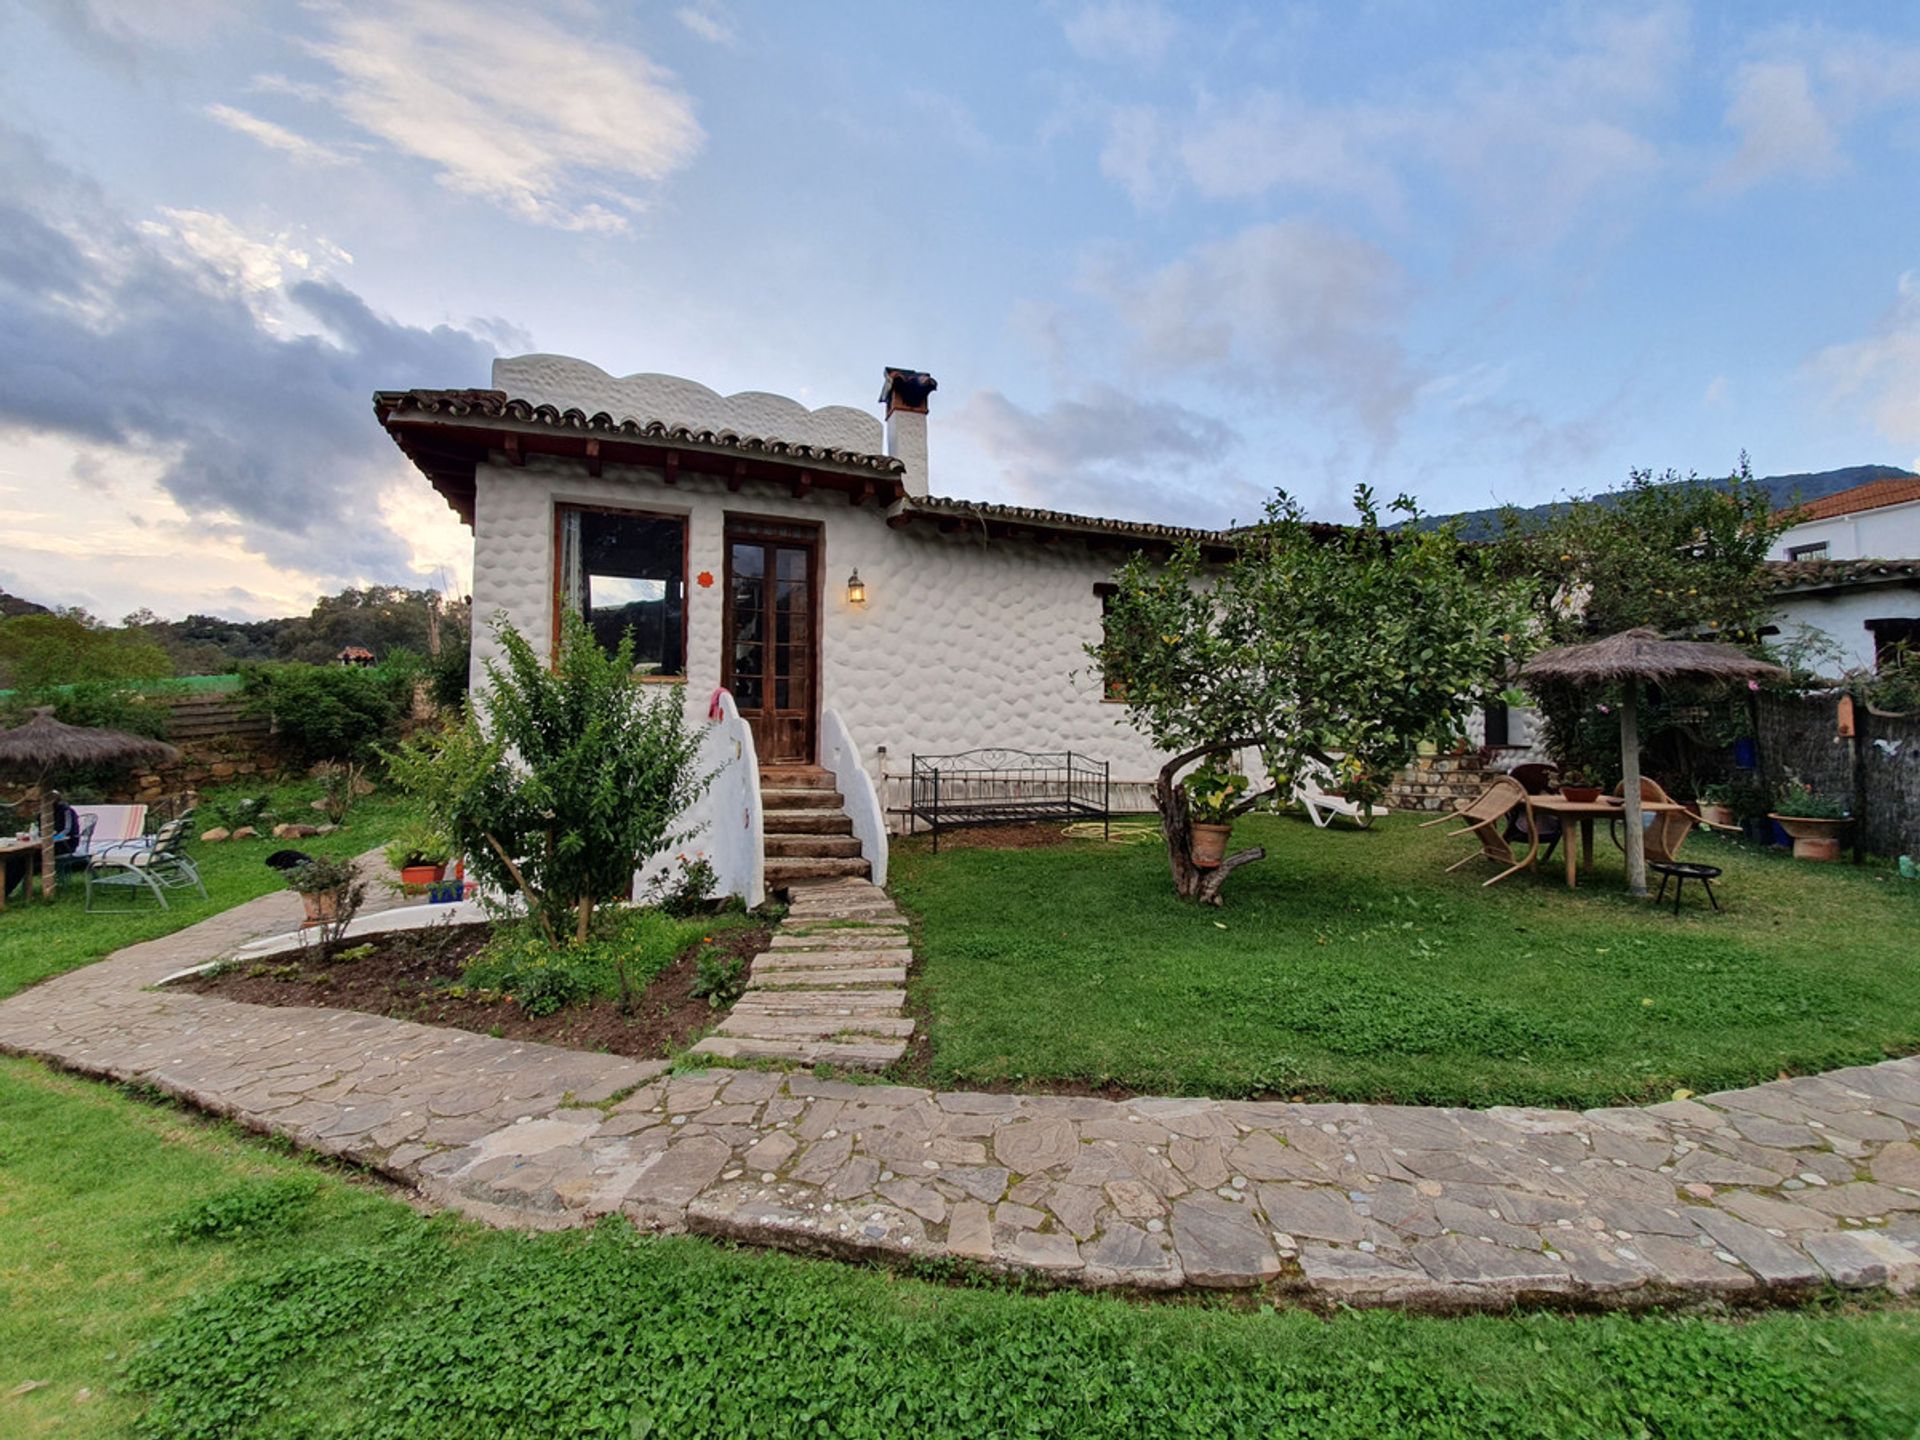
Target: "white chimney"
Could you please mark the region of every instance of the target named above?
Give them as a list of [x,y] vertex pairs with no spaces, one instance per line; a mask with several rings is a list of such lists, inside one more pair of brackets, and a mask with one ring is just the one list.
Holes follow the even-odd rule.
[[880,400],[885,406],[885,435],[886,453],[904,464],[903,482],[908,495],[922,498],[929,494],[927,420],[929,395],[937,388],[937,381],[928,373],[887,366]]

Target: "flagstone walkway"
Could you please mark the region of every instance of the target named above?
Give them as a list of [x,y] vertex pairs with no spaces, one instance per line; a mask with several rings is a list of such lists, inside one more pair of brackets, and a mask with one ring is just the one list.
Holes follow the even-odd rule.
[[319,1152],[346,1157],[491,1223],[557,1229],[619,1211],[640,1226],[860,1258],[954,1261],[1098,1288],[1257,1287],[1305,1301],[1477,1309],[1539,1299],[1629,1305],[1697,1299],[1774,1300],[1825,1285],[1909,1292],[1920,1280],[1920,1059],[1899,1060],[1649,1107],[1571,1112],[948,1093],[741,1069],[668,1074],[662,1066],[325,1009],[260,1007],[151,986],[170,973],[297,921],[296,897],[274,894],[48,982],[0,1004],[0,1047],[92,1075],[142,1083]]
[[753,961],[746,990],[713,1034],[692,1047],[693,1053],[721,1058],[880,1071],[902,1058],[915,1023],[904,1014],[906,969],[912,959],[906,921],[883,890],[864,878],[793,887],[789,913],[777,927],[768,950]]

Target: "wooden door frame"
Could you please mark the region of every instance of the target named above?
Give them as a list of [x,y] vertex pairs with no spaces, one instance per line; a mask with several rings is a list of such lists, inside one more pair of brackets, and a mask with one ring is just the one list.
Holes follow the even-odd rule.
[[[819,522],[785,516],[730,512],[723,513],[723,593],[721,683],[732,691],[734,589],[732,552],[735,541],[805,548],[809,553],[810,592],[808,645],[809,701],[806,718],[805,758],[797,762],[778,762],[762,760],[761,764],[817,764],[819,756],[820,717],[822,709],[822,683],[821,660],[824,623],[824,526]],[[771,632],[763,639],[769,659],[762,680],[769,696],[774,680],[772,665],[774,642]],[[809,532],[805,537],[780,532],[793,530]],[[777,577],[768,575],[770,587]]]

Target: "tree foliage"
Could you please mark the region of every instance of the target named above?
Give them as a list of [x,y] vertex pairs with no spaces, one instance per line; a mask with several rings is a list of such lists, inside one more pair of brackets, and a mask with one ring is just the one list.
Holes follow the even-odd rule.
[[488,663],[484,711],[470,700],[460,726],[415,738],[390,758],[394,778],[422,802],[432,822],[452,838],[479,878],[494,889],[520,893],[550,943],[583,943],[591,934],[594,906],[630,895],[636,863],[676,842],[675,826],[712,777],[698,770],[699,733],[688,725],[680,687],[652,688],[634,683],[630,636],[612,655],[600,648],[582,618],[565,613],[557,668],[548,668],[525,638],[502,620],[494,627],[506,664]]
[[82,610],[0,617],[0,686],[24,690],[91,682],[157,679],[175,673],[166,651],[142,637],[103,626]]
[[[1178,891],[1216,904],[1224,876],[1263,852],[1243,851],[1212,872],[1193,872],[1187,858],[1190,816],[1178,773],[1196,760],[1254,747],[1261,751],[1277,788],[1313,759],[1337,765],[1357,799],[1376,795],[1422,740],[1450,738],[1488,689],[1527,621],[1528,581],[1496,575],[1489,553],[1461,545],[1452,529],[1383,529],[1372,492],[1363,486],[1354,495],[1359,524],[1341,530],[1309,524],[1298,504],[1283,492],[1267,505],[1263,521],[1240,534],[1236,557],[1215,568],[1189,543],[1160,566],[1136,556],[1119,573],[1103,640],[1087,650],[1125,700],[1130,721],[1164,750],[1179,752],[1162,770],[1156,792]],[[1240,814],[1273,793],[1266,789],[1233,807]],[[1391,508],[1413,518],[1416,507],[1402,496]]]
[[[1502,574],[1536,577],[1535,622],[1544,644],[1571,644],[1645,626],[1666,635],[1716,639],[1757,651],[1776,606],[1765,561],[1779,535],[1795,522],[1792,512],[1779,512],[1744,458],[1724,481],[1634,470],[1624,491],[1577,500],[1544,523],[1527,523],[1512,509],[1503,515],[1503,532],[1491,547]],[[1566,766],[1586,772],[1597,783],[1611,784],[1619,772],[1619,729],[1608,694],[1548,683],[1532,687],[1550,751]],[[1695,749],[1675,733],[1666,710],[1657,699],[1643,716],[1642,748],[1663,752]]]
[[272,719],[277,743],[303,766],[322,761],[365,761],[397,737],[406,699],[410,698],[412,675],[407,673],[402,682],[379,669],[279,662],[243,670],[243,691],[247,712]]

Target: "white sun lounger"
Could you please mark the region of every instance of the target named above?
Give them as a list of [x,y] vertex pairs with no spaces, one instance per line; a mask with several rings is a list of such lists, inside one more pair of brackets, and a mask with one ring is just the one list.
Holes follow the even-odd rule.
[[1356,801],[1329,792],[1325,787],[1335,776],[1319,761],[1309,761],[1293,784],[1291,795],[1293,801],[1302,805],[1316,827],[1325,829],[1335,816],[1345,816],[1361,828],[1369,827],[1373,818],[1373,810]]

